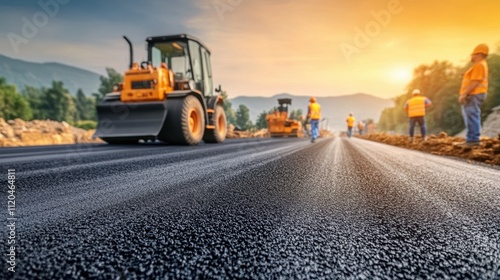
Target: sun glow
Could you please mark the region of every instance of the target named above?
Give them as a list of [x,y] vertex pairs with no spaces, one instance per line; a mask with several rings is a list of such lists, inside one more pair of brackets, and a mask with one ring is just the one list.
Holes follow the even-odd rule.
[[395,83],[408,83],[411,81],[412,75],[412,71],[408,69],[404,68],[398,68],[391,71],[389,77],[390,80]]

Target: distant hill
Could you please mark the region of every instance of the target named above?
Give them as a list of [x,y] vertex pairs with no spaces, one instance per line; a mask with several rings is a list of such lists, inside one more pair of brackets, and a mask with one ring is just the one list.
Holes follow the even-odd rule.
[[[351,111],[357,120],[362,120],[370,118],[378,122],[383,108],[394,106],[392,99],[385,99],[362,93],[339,96],[323,97],[317,97],[317,101],[322,107],[322,118],[327,118],[329,127],[337,131],[342,130],[346,130],[346,125],[345,120]],[[241,103],[249,108],[251,120],[255,123],[258,116],[262,111],[267,111],[278,106],[278,98],[292,98],[291,110],[301,109],[306,115],[310,96],[296,96],[284,93],[269,97],[249,97],[243,96],[234,98],[229,100],[232,104],[233,109],[236,110]]]
[[57,63],[36,63],[10,58],[6,56],[0,55],[0,77],[4,77],[8,83],[16,85],[20,92],[27,85],[38,88],[45,87],[50,87],[54,80],[63,82],[65,87],[69,90],[72,95],[76,95],[78,89],[81,88],[86,95],[89,96],[97,91],[100,85],[100,75],[96,73],[75,67]]

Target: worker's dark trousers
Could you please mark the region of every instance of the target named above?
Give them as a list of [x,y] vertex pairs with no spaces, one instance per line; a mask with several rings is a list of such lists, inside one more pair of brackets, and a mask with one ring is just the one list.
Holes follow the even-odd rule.
[[353,127],[348,127],[347,136],[350,138],[352,135],[352,131]]
[[421,135],[423,138],[424,136],[425,138],[427,129],[426,128],[425,116],[421,116],[417,117],[410,117],[409,132],[410,137],[414,137],[414,131],[416,123],[418,123],[420,127]]
[[318,119],[314,119],[310,121],[311,129],[311,139],[314,140],[318,138],[319,136],[319,121]]
[[480,141],[481,127],[481,105],[484,101],[486,97],[485,93],[482,94],[470,95],[466,103],[467,104],[462,105],[462,112],[466,128],[466,142],[475,142]]

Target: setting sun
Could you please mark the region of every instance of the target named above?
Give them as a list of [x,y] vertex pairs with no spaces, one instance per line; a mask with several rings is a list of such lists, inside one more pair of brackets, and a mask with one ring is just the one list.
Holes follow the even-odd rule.
[[390,80],[395,83],[404,83],[405,85],[411,81],[412,76],[412,72],[410,69],[404,68],[399,68],[392,70],[390,73]]

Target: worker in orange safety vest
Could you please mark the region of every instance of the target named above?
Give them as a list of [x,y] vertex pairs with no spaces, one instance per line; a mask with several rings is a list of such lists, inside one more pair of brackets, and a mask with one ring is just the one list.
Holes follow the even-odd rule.
[[352,136],[352,130],[354,126],[355,122],[355,118],[353,117],[353,113],[351,112],[346,120],[347,126],[347,130],[348,128],[347,134],[349,138]]
[[427,133],[426,127],[425,116],[427,107],[431,106],[431,101],[426,97],[420,95],[420,89],[414,89],[412,93],[412,97],[406,102],[404,108],[409,118],[409,128],[410,142],[414,142],[414,129],[416,124],[418,123],[420,127],[422,139],[425,141],[426,139],[426,131]]
[[471,146],[480,145],[481,123],[481,106],[486,98],[488,90],[488,82],[489,76],[488,71],[488,65],[486,61],[489,51],[487,44],[479,44],[474,49],[471,55],[471,63],[474,63],[464,74],[460,91],[459,102],[462,106],[462,112],[466,128],[466,141],[460,145]]
[[359,121],[357,127],[358,125],[358,131],[359,135],[362,135],[363,133],[364,127],[365,129],[365,125],[364,121]]
[[308,108],[307,118],[311,119],[310,120],[311,132],[311,141],[313,144],[318,137],[319,135],[319,123],[321,116],[321,106],[316,102],[316,98],[315,97],[311,97],[309,101],[310,101]]

